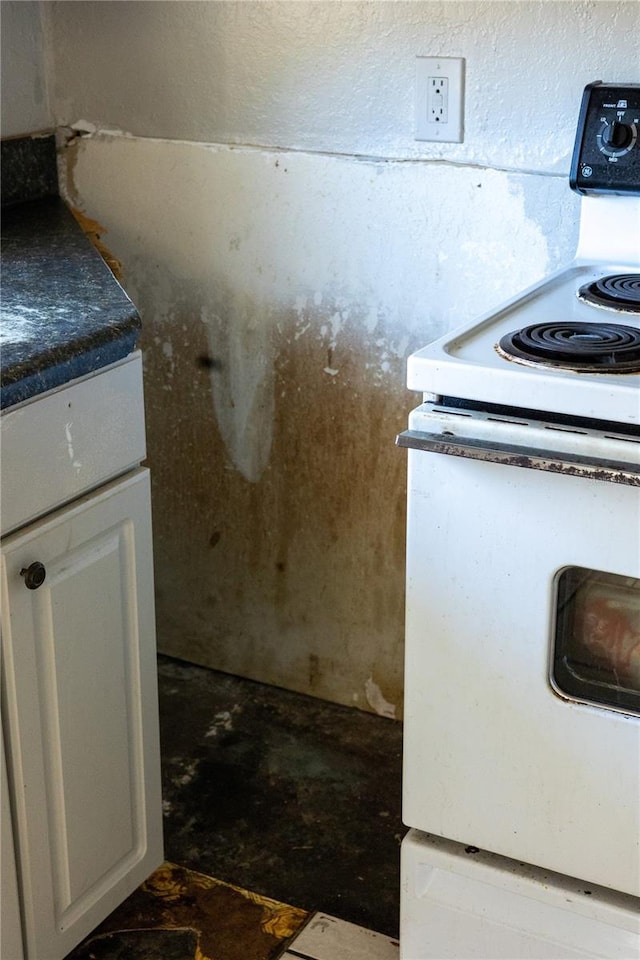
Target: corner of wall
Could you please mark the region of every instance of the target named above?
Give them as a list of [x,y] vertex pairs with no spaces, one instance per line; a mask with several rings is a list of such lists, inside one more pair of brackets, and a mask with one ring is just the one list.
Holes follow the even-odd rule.
[[39,15],[42,34],[42,52],[44,93],[47,112],[50,118],[52,127],[56,127],[58,123],[54,107],[55,73],[55,62],[53,38],[53,28],[51,7],[52,5],[44,0],[38,0]]

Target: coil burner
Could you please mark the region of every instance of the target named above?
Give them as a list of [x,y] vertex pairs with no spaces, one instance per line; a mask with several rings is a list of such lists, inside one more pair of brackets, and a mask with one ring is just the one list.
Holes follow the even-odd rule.
[[530,365],[545,365],[579,372],[600,373],[629,373],[640,372],[640,330],[626,325],[610,323],[568,322],[536,323],[502,337],[496,347],[499,354],[507,359]]
[[640,313],[640,274],[621,274],[605,276],[594,282],[584,285],[576,292],[579,299],[591,305],[610,310],[633,313]]

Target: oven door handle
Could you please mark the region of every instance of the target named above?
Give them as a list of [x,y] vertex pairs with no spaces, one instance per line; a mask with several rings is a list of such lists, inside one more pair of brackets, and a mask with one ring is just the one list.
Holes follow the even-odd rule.
[[561,474],[635,486],[640,486],[640,464],[614,461],[534,448],[524,448],[520,446],[471,438],[460,437],[447,433],[434,434],[408,429],[397,436],[396,442],[398,446],[420,451],[429,452]]

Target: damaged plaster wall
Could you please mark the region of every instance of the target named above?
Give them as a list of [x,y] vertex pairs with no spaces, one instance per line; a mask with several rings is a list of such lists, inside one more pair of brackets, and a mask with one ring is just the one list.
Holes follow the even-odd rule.
[[[90,215],[109,225],[108,244],[125,265],[127,288],[143,311],[150,458],[153,474],[159,638],[163,649],[216,667],[345,702],[385,709],[400,702],[402,656],[405,456],[392,444],[413,401],[403,388],[405,355],[441,329],[505,296],[505,274],[486,280],[491,255],[483,224],[499,211],[511,218],[511,237],[531,251],[526,263],[504,254],[519,286],[529,283],[549,253],[543,231],[527,217],[527,205],[555,208],[564,188],[558,181],[487,171],[352,162],[342,158],[241,149],[207,148],[197,144],[97,136],[73,141],[72,199],[91,197]],[[454,174],[459,201],[455,207],[439,203]],[[464,284],[455,248],[470,250]]]
[[[579,203],[567,188],[566,176],[582,85],[622,60],[630,80],[633,41],[624,39],[639,17],[633,3],[128,3],[47,3],[49,44],[55,58],[56,119],[77,132],[62,151],[63,184],[70,202],[104,225],[107,245],[123,264],[125,285],[143,316],[149,460],[152,469],[159,646],[165,652],[230,672],[392,716],[402,714],[405,457],[392,443],[417,399],[404,389],[405,359],[411,350],[505,298],[573,256]],[[467,134],[463,145],[429,145],[413,141],[413,57],[433,53],[467,57]],[[532,23],[541,36],[542,50],[531,47]],[[529,95],[538,84],[543,99]]]

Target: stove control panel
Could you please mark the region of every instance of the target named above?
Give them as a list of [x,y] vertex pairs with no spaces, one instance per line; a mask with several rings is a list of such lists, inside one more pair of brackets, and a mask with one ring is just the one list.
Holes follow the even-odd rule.
[[640,84],[611,84],[598,81],[588,85],[584,90],[570,174],[570,187],[581,194],[602,193],[640,196]]

